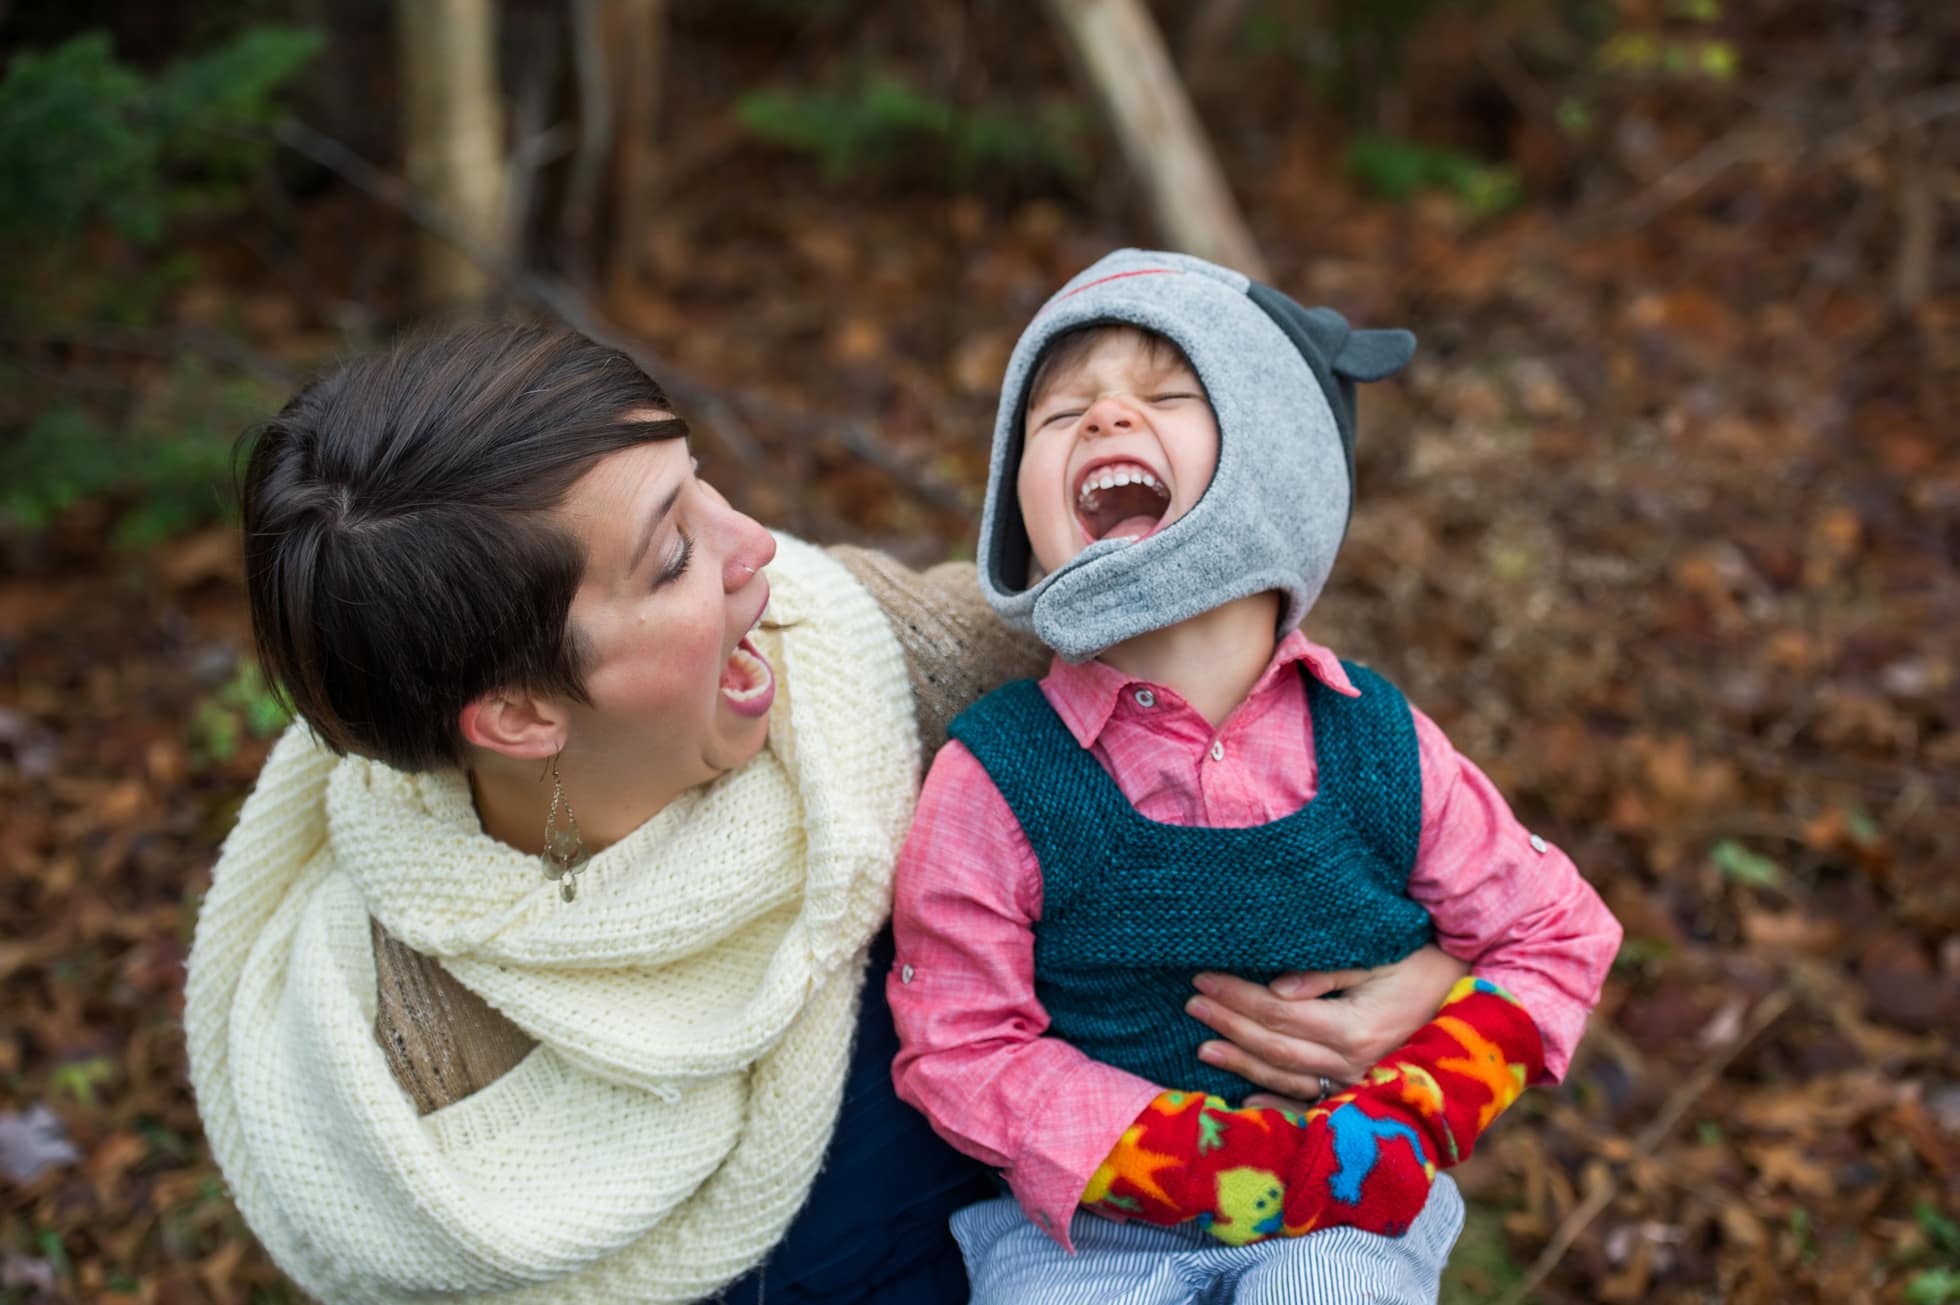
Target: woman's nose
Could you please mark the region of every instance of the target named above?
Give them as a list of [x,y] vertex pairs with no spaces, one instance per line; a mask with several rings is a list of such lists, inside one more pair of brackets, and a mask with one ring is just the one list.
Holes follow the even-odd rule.
[[776,551],[775,540],[768,530],[747,515],[729,508],[729,542],[724,557],[724,583],[726,591],[733,592],[748,584],[752,577],[772,560]]
[[1083,429],[1087,435],[1100,435],[1129,431],[1135,427],[1135,415],[1133,409],[1115,395],[1104,395],[1096,400],[1084,414]]

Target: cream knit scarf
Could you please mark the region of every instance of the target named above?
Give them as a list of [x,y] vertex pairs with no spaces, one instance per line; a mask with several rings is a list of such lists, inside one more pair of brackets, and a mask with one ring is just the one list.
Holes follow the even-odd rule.
[[[779,537],[770,616],[784,627],[757,634],[779,677],[767,749],[742,769],[685,795],[585,867],[575,902],[563,903],[534,860],[482,834],[461,773],[406,775],[365,759],[333,757],[297,726],[277,744],[220,857],[191,953],[185,1016],[194,1085],[209,1140],[247,1223],[302,1289],[325,1301],[403,1301],[439,1295],[533,1302],[694,1300],[753,1267],[782,1235],[808,1193],[835,1123],[853,1034],[864,947],[888,914],[891,869],[915,799],[919,753],[901,651],[877,606],[840,565],[810,546]],[[376,1004],[370,916],[411,947],[431,955],[541,1044],[488,1088],[423,1118],[393,1079],[373,1034]]]

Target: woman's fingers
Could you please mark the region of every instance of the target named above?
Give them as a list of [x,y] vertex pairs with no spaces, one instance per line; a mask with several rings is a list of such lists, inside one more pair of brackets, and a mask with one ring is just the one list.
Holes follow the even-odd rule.
[[1347,970],[1291,973],[1279,976],[1270,985],[1272,991],[1280,997],[1293,1000],[1320,998],[1328,993],[1353,988],[1367,979],[1371,972],[1366,969],[1345,969]]
[[1292,1099],[1296,1103],[1285,1108],[1300,1109],[1298,1102],[1312,1103],[1321,1093],[1320,1075],[1303,1073],[1278,1067],[1230,1042],[1207,1042],[1200,1048],[1200,1057],[1208,1063],[1236,1074],[1279,1096]]
[[1246,1096],[1241,1103],[1242,1107],[1258,1109],[1275,1109],[1301,1115],[1318,1103],[1313,1100],[1278,1095],[1270,1093],[1257,1093]]
[[1317,998],[1282,998],[1266,986],[1227,975],[1200,974],[1195,982],[1203,994],[1186,1008],[1196,1018],[1236,1042],[1278,1063],[1302,1070],[1320,1068],[1308,1063],[1293,1064],[1293,1058],[1271,1041],[1261,1048],[1239,1036],[1250,1027],[1292,1043],[1306,1043],[1343,1061],[1351,1057],[1355,1040],[1352,1008],[1344,1001],[1324,1001]]
[[[1279,1029],[1238,1012],[1216,999],[1197,997],[1187,1004],[1188,1013],[1227,1039],[1226,1046],[1276,1072],[1290,1075],[1288,1085],[1313,1084],[1307,1095],[1318,1095],[1318,1076],[1324,1074],[1333,1079],[1346,1078],[1352,1067],[1350,1059],[1339,1047],[1320,1042],[1309,1035]],[[1273,1090],[1297,1095],[1293,1088],[1247,1074],[1243,1075]],[[1205,1057],[1209,1062],[1241,1072],[1226,1062]]]

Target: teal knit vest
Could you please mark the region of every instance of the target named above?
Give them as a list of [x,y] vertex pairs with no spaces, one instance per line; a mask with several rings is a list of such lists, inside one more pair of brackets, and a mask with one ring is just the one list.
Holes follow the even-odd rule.
[[1401,693],[1367,668],[1343,662],[1361,697],[1348,699],[1305,675],[1318,773],[1317,795],[1304,808],[1276,821],[1243,829],[1159,824],[1140,815],[1090,751],[1080,747],[1033,680],[1010,682],[956,718],[950,731],[985,768],[1027,836],[1043,873],[1043,905],[1034,945],[1036,989],[1055,1034],[1092,1056],[1168,1089],[1209,1092],[1235,1104],[1256,1085],[1196,1059],[1196,1047],[1217,1035],[1184,1012],[1194,974],[1209,969],[1264,983],[1286,971],[1370,967],[1397,961],[1432,939],[1428,913],[1405,894],[1421,827],[1421,773],[1413,720]]

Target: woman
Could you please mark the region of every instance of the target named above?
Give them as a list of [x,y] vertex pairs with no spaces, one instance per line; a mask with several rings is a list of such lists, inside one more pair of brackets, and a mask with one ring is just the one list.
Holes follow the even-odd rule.
[[[258,436],[243,487],[248,586],[260,657],[306,722],[279,741],[220,859],[192,948],[186,1016],[194,1083],[213,1150],[252,1229],[301,1288],[326,1301],[492,1296],[513,1300],[956,1300],[964,1287],[945,1217],[988,1187],[891,1095],[891,1019],[881,997],[891,867],[915,797],[920,751],[980,689],[1038,667],[1039,656],[989,625],[964,567],[914,577],[883,558],[773,537],[699,479],[664,394],[617,352],[544,328],[492,327],[397,347],[355,362],[297,396]],[[1462,967],[1432,951],[1368,979],[1342,1002],[1289,1001],[1232,984],[1208,1020],[1235,1041],[1234,1067],[1296,1096],[1360,1068],[1427,1018]]]

